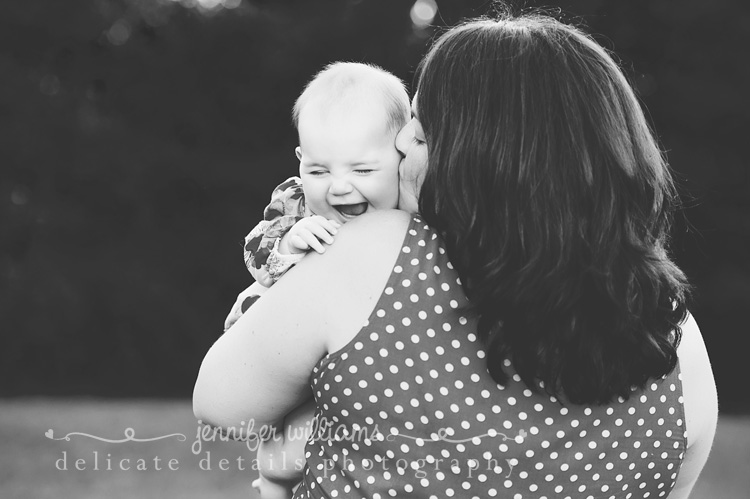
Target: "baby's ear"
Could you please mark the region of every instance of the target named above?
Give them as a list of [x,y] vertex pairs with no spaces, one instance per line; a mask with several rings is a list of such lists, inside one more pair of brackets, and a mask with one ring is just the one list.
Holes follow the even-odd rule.
[[295,154],[298,160],[302,161],[302,156],[301,149],[299,146],[295,148]]

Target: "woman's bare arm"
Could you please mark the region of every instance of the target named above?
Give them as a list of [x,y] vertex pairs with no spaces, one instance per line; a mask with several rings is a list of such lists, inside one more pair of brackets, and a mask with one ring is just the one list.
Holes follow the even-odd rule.
[[674,488],[668,498],[672,499],[687,499],[708,457],[716,429],[718,414],[717,394],[713,374],[706,349],[699,328],[693,317],[689,316],[687,320],[682,326],[683,336],[678,351],[680,361],[687,435],[687,450]]

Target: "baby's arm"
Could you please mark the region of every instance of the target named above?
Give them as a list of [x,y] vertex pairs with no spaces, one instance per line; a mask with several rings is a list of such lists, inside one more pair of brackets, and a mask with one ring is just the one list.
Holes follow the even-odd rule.
[[274,258],[279,256],[277,249],[280,239],[300,220],[306,216],[305,201],[301,180],[296,177],[291,177],[274,189],[270,202],[264,210],[264,219],[254,227],[245,238],[244,249],[246,266],[258,283],[269,288],[289,268],[297,262],[301,256],[294,255],[287,261],[283,258]]
[[303,255],[280,256],[276,250],[281,239],[297,221],[305,217],[305,201],[301,181],[296,177],[291,177],[275,188],[271,196],[271,200],[264,210],[264,219],[255,226],[245,238],[244,245],[244,260],[246,265],[256,282],[239,294],[224,322],[224,331],[228,330],[242,315],[249,306],[289,268],[301,259]]
[[287,415],[284,420],[283,435],[262,443],[259,447],[257,457],[260,470],[258,479],[253,482],[253,487],[260,493],[261,499],[287,499],[291,497],[293,489],[302,479],[305,461],[305,445],[312,431],[315,408],[314,402],[310,400]]

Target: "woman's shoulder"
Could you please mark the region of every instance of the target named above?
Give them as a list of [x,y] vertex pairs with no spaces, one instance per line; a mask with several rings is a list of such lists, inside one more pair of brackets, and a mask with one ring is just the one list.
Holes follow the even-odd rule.
[[363,214],[339,228],[332,245],[327,246],[324,255],[310,254],[310,260],[319,260],[323,271],[335,276],[341,276],[349,282],[353,280],[360,282],[367,281],[376,274],[389,273],[395,263],[413,219],[409,214],[396,210],[386,210]]
[[415,223],[411,215],[397,210],[385,210],[363,214],[339,228],[332,245],[326,245],[324,254],[310,253],[277,284],[296,288],[295,292],[305,297],[306,307],[321,310],[329,310],[334,303],[338,314],[324,316],[326,341],[329,351],[335,351],[356,333],[372,311],[386,284],[399,257],[410,224]]
[[367,213],[346,224],[342,228],[349,242],[346,244],[359,245],[372,244],[381,245],[387,242],[406,245],[419,244],[419,240],[432,240],[439,244],[440,240],[435,230],[424,221],[419,214],[411,214],[398,210],[380,210],[373,212]]
[[367,213],[358,217],[344,225],[340,230],[341,236],[349,233],[356,234],[357,240],[372,242],[376,237],[388,240],[392,239],[397,240],[402,239],[410,224],[419,218],[399,210],[380,210]]

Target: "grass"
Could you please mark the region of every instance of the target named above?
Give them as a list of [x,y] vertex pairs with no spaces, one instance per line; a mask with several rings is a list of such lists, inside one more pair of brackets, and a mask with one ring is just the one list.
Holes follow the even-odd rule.
[[[150,499],[219,497],[226,499],[255,497],[249,484],[258,474],[250,468],[254,454],[242,444],[234,442],[204,442],[197,456],[192,450],[198,427],[188,401],[111,401],[76,399],[60,400],[38,399],[0,400],[0,495],[3,499],[28,498],[42,499],[51,498],[135,498]],[[133,428],[135,438],[146,439],[177,433],[185,434],[184,442],[175,437],[146,442],[109,443],[82,436],[71,436],[69,441],[48,439],[44,434],[51,428],[56,439],[72,432],[83,432],[112,440],[124,439],[125,428]],[[220,459],[227,459],[226,470],[219,469]],[[132,469],[124,471],[118,468],[122,459],[130,459],[121,464]],[[108,454],[112,470],[106,470]],[[84,459],[79,464],[80,470],[76,469],[77,459]],[[174,471],[168,468],[171,459],[173,464]],[[144,470],[136,469],[140,463]],[[65,452],[66,462],[61,461]],[[244,462],[236,462],[239,456]]]
[[[195,446],[198,428],[188,401],[108,401],[84,399],[0,399],[0,495],[3,499],[28,498],[42,499],[51,498],[129,498],[154,499],[219,497],[223,499],[256,498],[249,484],[258,474],[252,469],[254,453],[241,443],[202,440],[200,450]],[[750,416],[722,416],[711,456],[692,497],[696,499],[746,499],[750,485]],[[71,435],[69,441],[48,439],[44,433],[51,429],[55,439],[72,432],[81,432],[112,440],[125,439],[125,428],[133,428],[134,438],[147,439],[178,433],[185,435],[185,441],[172,437],[146,442],[109,443],[82,436]],[[170,459],[175,470],[169,470]]]

